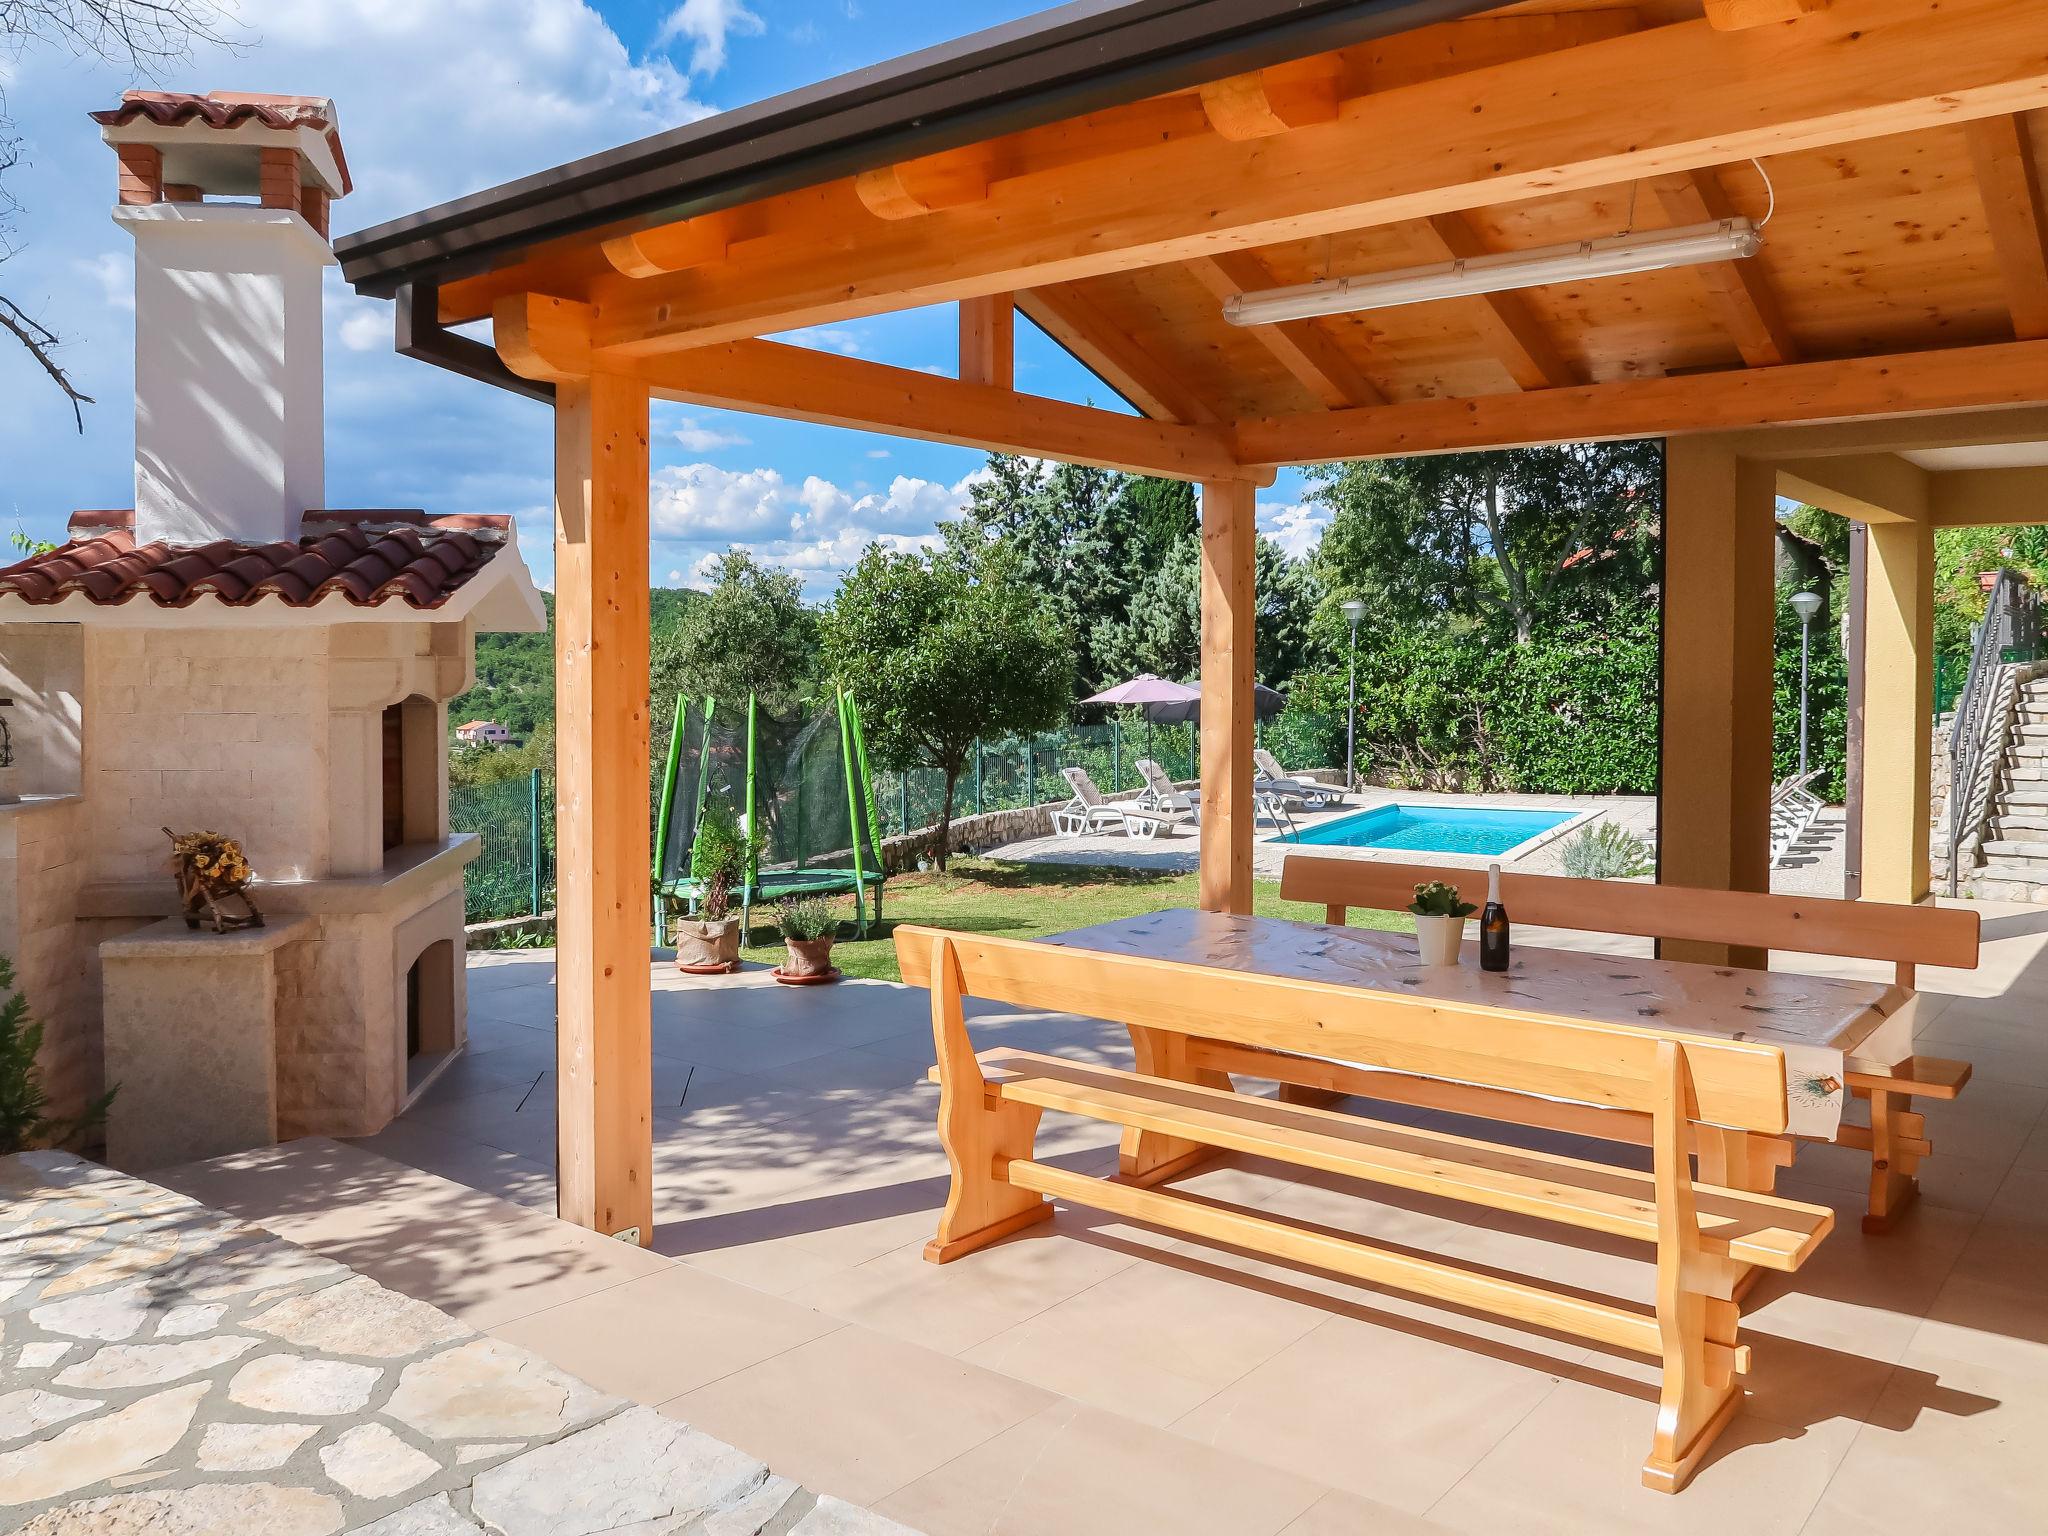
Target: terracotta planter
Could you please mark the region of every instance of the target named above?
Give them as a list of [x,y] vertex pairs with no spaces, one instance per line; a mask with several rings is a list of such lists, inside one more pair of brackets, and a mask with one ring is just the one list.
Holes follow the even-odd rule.
[[1467,917],[1417,916],[1415,922],[1419,952],[1423,965],[1436,967],[1454,966],[1460,963],[1460,954]]
[[783,969],[786,974],[797,976],[821,975],[829,973],[832,968],[830,956],[835,941],[831,937],[812,940],[785,939],[786,959]]
[[716,921],[679,919],[671,925],[678,969],[694,974],[737,969],[741,935],[738,920],[729,918]]

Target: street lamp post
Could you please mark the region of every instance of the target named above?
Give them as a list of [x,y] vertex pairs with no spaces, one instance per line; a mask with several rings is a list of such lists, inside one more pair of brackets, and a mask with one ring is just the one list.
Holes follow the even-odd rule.
[[1348,622],[1350,631],[1349,680],[1347,720],[1346,791],[1356,791],[1355,764],[1356,687],[1357,637],[1359,625],[1367,606],[1362,600],[1354,599],[1341,604],[1341,610]]
[[1811,623],[1824,601],[1817,593],[1802,591],[1791,596],[1789,602],[1802,621],[1801,641],[1799,767],[1802,778],[1808,773],[1809,751],[1809,672]]

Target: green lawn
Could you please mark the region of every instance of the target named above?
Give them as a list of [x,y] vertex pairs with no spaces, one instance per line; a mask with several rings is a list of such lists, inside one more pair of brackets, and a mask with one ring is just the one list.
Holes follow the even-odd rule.
[[[882,929],[863,941],[853,939],[852,898],[843,898],[847,919],[833,959],[849,975],[897,981],[899,973],[891,932],[897,924],[919,924],[1026,939],[1173,907],[1197,905],[1197,876],[1112,867],[1022,863],[956,856],[948,873],[898,875],[888,880]],[[1255,910],[1261,915],[1321,921],[1321,907],[1282,901],[1277,883],[1261,881],[1256,884]],[[756,909],[755,945],[742,952],[747,961],[778,965],[784,953],[769,910]],[[1407,917],[1361,911],[1352,914],[1352,921],[1362,926],[1409,928]]]

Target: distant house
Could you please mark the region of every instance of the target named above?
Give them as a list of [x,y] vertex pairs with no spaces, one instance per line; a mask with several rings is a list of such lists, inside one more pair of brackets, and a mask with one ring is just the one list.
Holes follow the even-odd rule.
[[497,746],[508,745],[512,742],[511,732],[504,726],[493,721],[477,720],[458,725],[454,733],[458,742],[467,745]]

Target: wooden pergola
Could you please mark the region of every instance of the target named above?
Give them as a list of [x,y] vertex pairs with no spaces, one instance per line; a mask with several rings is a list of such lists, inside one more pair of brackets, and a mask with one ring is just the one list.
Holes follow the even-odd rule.
[[[554,401],[556,442],[561,1215],[598,1230],[650,1240],[648,763],[649,403],[655,397],[1197,481],[1202,499],[1202,904],[1246,911],[1251,898],[1254,494],[1282,464],[1639,435],[1669,438],[1660,878],[1699,887],[1766,889],[1771,732],[1772,518],[1780,490],[1868,524],[1863,866],[1866,895],[1917,901],[1926,892],[1933,528],[1948,523],[2039,520],[2048,504],[2048,257],[2036,156],[2048,125],[2048,6],[2034,0],[1354,0],[1140,0],[1083,4],[447,205],[340,242],[346,275],[363,291],[400,297],[400,349]],[[1223,300],[1248,291],[1737,216],[1764,219],[1762,254],[1740,261],[1244,328],[1223,321]],[[764,339],[799,328],[936,303],[959,306],[960,370],[951,380]],[[1018,309],[1138,408],[1131,416],[1018,392],[1011,367]],[[447,328],[488,319],[496,352]]]

